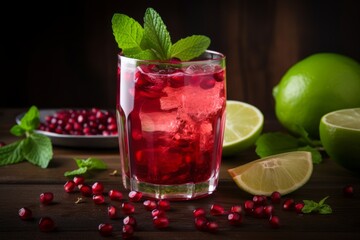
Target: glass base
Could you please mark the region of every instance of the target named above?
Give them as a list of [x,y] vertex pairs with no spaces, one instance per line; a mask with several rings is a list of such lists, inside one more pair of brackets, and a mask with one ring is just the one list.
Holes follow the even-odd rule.
[[212,178],[207,181],[203,182],[195,183],[189,183],[178,185],[165,185],[153,184],[139,181],[136,179],[130,179],[127,175],[124,180],[124,184],[126,189],[142,192],[144,197],[152,198],[157,199],[180,200],[190,200],[205,197],[213,193],[217,187],[218,181],[218,176]]

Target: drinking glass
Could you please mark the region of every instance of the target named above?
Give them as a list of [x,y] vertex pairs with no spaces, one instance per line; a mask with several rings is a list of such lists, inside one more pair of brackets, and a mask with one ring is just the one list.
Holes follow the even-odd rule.
[[225,56],[218,52],[207,50],[199,57],[190,61],[180,61],[174,58],[168,61],[140,60],[118,55],[117,119],[119,134],[119,144],[123,185],[127,189],[142,192],[144,196],[157,199],[182,200],[187,200],[206,196],[214,192],[217,186],[221,161],[225,119],[226,93],[226,79]]

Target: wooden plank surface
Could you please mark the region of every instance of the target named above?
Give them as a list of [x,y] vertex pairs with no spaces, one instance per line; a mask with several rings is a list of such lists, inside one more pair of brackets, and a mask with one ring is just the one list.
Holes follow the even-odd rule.
[[[219,231],[214,234],[199,231],[195,229],[193,221],[192,212],[196,207],[202,207],[209,211],[211,205],[215,203],[220,204],[227,209],[236,204],[241,204],[253,196],[240,190],[227,173],[227,169],[255,159],[254,149],[250,149],[235,157],[223,159],[221,169],[219,186],[216,192],[209,197],[188,201],[171,202],[171,210],[167,212],[170,222],[169,228],[162,230],[156,229],[152,224],[150,213],[144,209],[142,202],[135,203],[136,212],[134,216],[138,222],[138,227],[135,233],[135,239],[269,239],[359,239],[360,235],[359,225],[360,221],[360,180],[358,176],[340,167],[326,157],[322,163],[314,166],[314,172],[308,183],[298,190],[286,196],[299,201],[306,199],[318,201],[324,197],[329,196],[327,203],[332,207],[334,212],[329,215],[312,214],[306,215],[300,215],[282,210],[280,204],[275,204],[275,212],[280,217],[281,225],[279,229],[271,229],[266,219],[260,219],[250,216],[245,216],[243,224],[237,227],[231,226],[227,223],[226,216],[210,217],[219,223]],[[100,172],[86,179],[87,184],[102,180],[106,191],[112,188],[120,189],[124,195],[124,201],[128,201],[127,192],[122,185],[120,176],[110,176],[111,171],[120,169],[120,163],[117,149],[111,150],[79,149],[54,147],[54,159],[46,170],[36,167],[26,162],[18,164],[0,167],[0,239],[101,239],[96,227],[103,222],[108,222],[114,224],[114,234],[109,239],[120,238],[123,215],[122,212],[119,219],[110,220],[106,213],[107,205],[112,204],[120,209],[121,202],[110,201],[108,196],[104,205],[95,205],[90,198],[83,197],[83,203],[79,204],[74,203],[80,195],[79,191],[69,194],[64,191],[63,186],[67,179],[63,176],[63,172],[76,168],[73,157],[85,158],[90,156],[102,158],[109,166],[108,170]],[[15,116],[22,111],[18,109],[0,109],[0,141],[12,141],[16,139],[7,132],[12,123]],[[38,230],[37,223],[40,217],[45,215],[53,217],[57,226],[56,232],[43,233]],[[21,221],[16,213],[20,207],[28,207],[32,209],[34,217],[33,221]],[[44,206],[39,203],[39,194],[46,191],[54,192],[54,204]],[[342,188],[348,184],[352,184],[356,191],[354,198],[345,198],[342,193]],[[272,121],[266,123],[265,130],[277,129],[277,124]]]

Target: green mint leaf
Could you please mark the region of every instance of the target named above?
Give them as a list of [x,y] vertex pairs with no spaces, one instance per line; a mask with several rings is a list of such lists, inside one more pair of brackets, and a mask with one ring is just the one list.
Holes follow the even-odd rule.
[[291,151],[289,150],[294,151],[298,146],[298,140],[294,137],[290,135],[283,133],[279,132],[276,132],[272,133],[265,133],[260,136],[257,140],[255,144],[256,146],[256,152],[261,158],[264,157],[281,153]]
[[314,164],[318,164],[322,162],[322,157],[320,152],[315,148],[308,146],[303,146],[305,147],[301,147],[297,148],[297,150],[302,151],[307,151],[311,153],[312,157],[312,161]]
[[144,30],[140,24],[135,20],[123,14],[114,14],[112,18],[112,26],[113,34],[118,45],[122,49],[124,53],[129,52],[133,55],[142,51],[141,44],[143,38]]
[[40,121],[39,116],[40,116],[38,108],[35,106],[31,106],[30,108],[21,119],[19,124],[21,128],[22,128],[26,131],[28,131],[30,132],[38,128]]
[[14,164],[20,162],[24,160],[24,157],[22,151],[24,140],[20,140],[10,144],[0,147],[0,166],[8,165],[10,164]]
[[10,130],[11,133],[16,136],[23,136],[26,132],[26,130],[25,130],[19,125],[14,125]]
[[145,50],[144,50],[135,54],[130,54],[132,53],[127,54],[124,52],[125,55],[132,58],[136,59],[147,60],[152,60],[157,59],[157,57],[154,52],[149,49]]
[[323,205],[325,201],[330,197],[328,196],[326,196],[326,197],[322,199],[319,201],[319,205]]
[[332,213],[332,209],[328,204],[324,204],[320,207],[319,212],[321,214],[330,214]]
[[145,43],[155,54],[160,60],[166,60],[170,58],[171,40],[169,32],[167,30],[166,26],[158,13],[152,8],[147,8],[145,13],[144,20],[144,38]]
[[80,167],[80,168],[70,171],[66,171],[64,174],[65,177],[72,177],[85,174],[87,172],[88,168],[86,167]]
[[199,56],[209,47],[211,41],[208,37],[200,35],[194,35],[183,39],[181,39],[171,46],[170,55],[171,53],[171,58],[177,58],[183,61],[187,61]]
[[315,140],[310,139],[308,132],[301,126],[297,125],[294,127],[296,128],[296,132],[301,136],[299,139],[302,143],[302,145],[308,145],[312,147],[315,147],[322,146],[321,141]]
[[85,166],[89,168],[91,170],[103,170],[107,169],[107,165],[101,160],[96,158],[91,158],[91,157],[85,160],[83,160],[83,166]]
[[51,141],[47,136],[35,133],[31,133],[24,141],[23,150],[24,157],[30,162],[35,165],[37,165],[43,168],[47,168],[47,167],[49,163],[52,158],[53,154]]

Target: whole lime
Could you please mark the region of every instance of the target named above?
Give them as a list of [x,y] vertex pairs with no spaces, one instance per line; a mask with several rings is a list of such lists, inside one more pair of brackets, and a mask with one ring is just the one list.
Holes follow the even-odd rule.
[[332,111],[340,109],[360,107],[360,64],[352,58],[340,54],[332,53],[316,53],[298,62],[289,69],[281,79],[278,85],[273,88],[273,94],[275,101],[275,113],[280,123],[291,132],[295,134],[300,134],[299,129],[303,128],[309,135],[312,139],[319,139],[319,125],[321,117],[325,114]]

